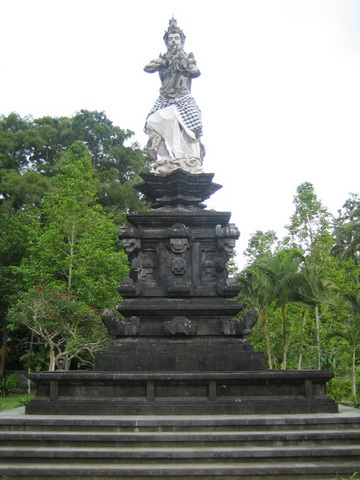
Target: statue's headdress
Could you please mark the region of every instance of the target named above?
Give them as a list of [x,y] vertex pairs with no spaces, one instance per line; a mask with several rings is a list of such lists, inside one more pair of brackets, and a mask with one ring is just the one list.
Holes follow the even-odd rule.
[[169,34],[179,33],[177,34],[179,34],[181,38],[182,44],[184,44],[186,38],[182,30],[177,26],[177,22],[175,18],[173,16],[169,21],[169,26],[167,30],[164,35],[163,39],[164,39],[166,46],[167,44]]

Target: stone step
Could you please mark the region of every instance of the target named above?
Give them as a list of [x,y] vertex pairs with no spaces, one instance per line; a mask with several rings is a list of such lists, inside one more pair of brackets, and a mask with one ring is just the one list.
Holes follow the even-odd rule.
[[139,480],[151,478],[166,480],[174,478],[181,480],[199,479],[203,480],[218,479],[224,480],[247,479],[275,480],[304,478],[308,480],[323,479],[335,479],[338,473],[350,475],[359,469],[359,461],[335,461],[331,459],[315,463],[311,462],[289,462],[283,463],[274,461],[270,462],[257,462],[224,464],[220,463],[211,465],[197,462],[192,464],[173,463],[169,464],[162,463],[137,465],[132,463],[119,465],[99,465],[90,463],[86,465],[62,464],[45,463],[41,465],[35,465],[24,462],[20,464],[0,464],[0,475],[11,478],[20,478],[35,479],[39,478],[43,480],[52,479],[85,478],[99,480],[107,478],[127,480]]
[[174,446],[178,445],[195,446],[216,446],[253,445],[257,446],[276,445],[331,445],[340,443],[349,445],[360,444],[360,430],[349,429],[331,430],[308,430],[303,431],[295,430],[274,431],[272,432],[262,431],[245,432],[227,431],[206,432],[202,431],[174,432],[99,432],[98,430],[82,432],[71,432],[15,431],[3,431],[0,440],[0,445],[7,446],[11,445],[24,446],[35,443],[39,446],[51,445],[56,446],[80,444],[84,446],[115,446],[122,447],[132,443],[137,446]]
[[118,416],[107,418],[103,416],[44,416],[35,415],[27,416],[0,417],[0,431],[7,430],[21,430],[54,431],[58,430],[65,431],[92,431],[96,430],[103,431],[137,431],[190,431],[195,429],[199,431],[213,431],[221,430],[252,431],[256,430],[277,431],[290,429],[295,430],[304,430],[308,428],[312,428],[325,430],[330,429],[360,429],[360,414],[356,416],[349,414],[350,409],[342,407],[340,414],[293,415],[256,416],[179,416]]
[[117,447],[99,448],[77,446],[70,449],[66,447],[27,447],[23,446],[15,448],[9,447],[2,447],[0,451],[0,463],[5,459],[9,462],[17,462],[21,459],[27,462],[45,463],[54,462],[58,464],[65,462],[88,463],[89,459],[96,463],[113,462],[119,463],[123,462],[136,461],[136,464],[149,462],[171,462],[175,460],[182,463],[189,463],[198,460],[210,463],[226,462],[263,461],[267,459],[275,459],[279,462],[292,460],[297,462],[304,461],[332,459],[331,461],[349,459],[356,460],[360,459],[360,446],[337,445],[333,446],[312,446],[282,447],[212,447],[176,447],[172,448],[166,447]]
[[360,410],[341,408],[337,414],[324,414],[249,416],[222,415],[210,416],[107,416],[61,416],[25,415],[22,409],[0,415],[0,478],[8,478],[34,480],[67,480],[84,478],[98,480],[108,478],[126,480],[172,479],[181,480],[299,480],[325,480],[339,478],[348,478],[355,472],[360,472]]

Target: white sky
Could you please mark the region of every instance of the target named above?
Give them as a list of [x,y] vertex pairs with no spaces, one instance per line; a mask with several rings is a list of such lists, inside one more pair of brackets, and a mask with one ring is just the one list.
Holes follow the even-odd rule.
[[113,124],[135,131],[134,140],[145,146],[146,138],[142,131],[146,116],[157,96],[160,83],[158,76],[143,72],[144,65],[166,50],[162,38],[173,13],[187,37],[185,51],[194,53],[202,75],[193,82],[193,94],[203,113],[204,131],[203,141],[207,149],[204,165],[205,171],[215,173],[214,181],[224,187],[206,202],[209,208],[232,212],[232,220],[242,232],[237,246],[239,264],[250,234],[258,230],[274,229],[281,237],[294,209],[292,201],[299,183],[310,181],[326,207],[335,215],[351,192],[359,193],[360,153],[360,0],[54,0],[0,0],[0,115],[14,111],[23,116],[71,116],[81,109],[104,111]]

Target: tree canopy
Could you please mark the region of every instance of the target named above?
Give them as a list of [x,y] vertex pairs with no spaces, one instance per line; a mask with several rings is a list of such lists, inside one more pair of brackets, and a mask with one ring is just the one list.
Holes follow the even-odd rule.
[[356,373],[360,373],[358,333],[358,315],[354,313],[354,298],[358,298],[360,271],[359,264],[360,244],[358,236],[360,223],[359,195],[351,194],[338,213],[338,218],[333,218],[317,197],[314,186],[309,181],[298,186],[294,201],[294,212],[287,227],[288,235],[278,241],[274,231],[256,231],[250,238],[248,247],[244,253],[248,260],[247,267],[237,276],[242,288],[239,299],[243,304],[257,306],[260,311],[259,321],[252,338],[255,348],[265,351],[269,368],[305,368],[316,369],[331,368],[340,376],[352,373],[352,392],[356,392]]
[[[0,290],[1,294],[0,307],[2,340],[1,357],[1,369],[3,370],[6,350],[14,350],[18,335],[24,336],[24,329],[19,329],[21,324],[29,329],[40,343],[40,336],[24,321],[19,323],[17,319],[26,311],[31,312],[30,297],[36,306],[39,301],[37,286],[53,289],[60,295],[73,292],[78,304],[86,306],[93,317],[100,308],[111,307],[120,300],[116,288],[128,271],[127,258],[122,249],[117,234],[118,227],[126,218],[126,213],[148,209],[132,185],[140,181],[139,172],[145,170],[145,156],[137,144],[127,145],[133,133],[114,125],[103,112],[82,110],[74,116],[57,118],[47,117],[36,119],[29,117],[22,118],[15,113],[0,117],[0,217],[2,228],[0,232]],[[60,341],[61,346],[56,355],[64,355],[67,342]],[[20,344],[27,348],[30,342],[21,340]],[[18,357],[27,353],[16,350]],[[51,342],[43,340],[43,344],[49,346]],[[21,306],[26,304],[29,308],[24,310]],[[54,355],[50,363],[54,367]],[[81,342],[81,337],[74,335]]]
[[113,125],[103,112],[82,110],[72,117],[44,117],[37,119],[30,117],[22,118],[14,113],[0,119],[0,210],[4,212],[18,210],[27,206],[38,206],[45,193],[53,188],[52,180],[56,177],[63,154],[74,142],[81,141],[86,147],[91,157],[95,175],[99,179],[98,188],[98,202],[108,211],[119,217],[119,221],[124,221],[124,212],[144,210],[145,206],[132,186],[140,180],[138,173],[145,169],[145,155],[136,143],[129,146],[126,144],[134,133]]

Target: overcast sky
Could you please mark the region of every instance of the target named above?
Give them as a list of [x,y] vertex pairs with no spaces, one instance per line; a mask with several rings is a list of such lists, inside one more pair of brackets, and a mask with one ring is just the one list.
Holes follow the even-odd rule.
[[81,109],[104,111],[113,124],[135,131],[134,139],[144,146],[146,142],[143,127],[146,116],[157,96],[160,83],[157,74],[145,74],[144,65],[166,50],[162,37],[173,14],[187,37],[185,51],[194,53],[202,75],[193,81],[193,94],[203,113],[204,133],[203,141],[207,150],[203,169],[215,173],[214,182],[224,185],[207,203],[209,208],[232,212],[232,219],[242,233],[237,246],[238,257],[246,247],[249,235],[257,230],[275,230],[281,237],[293,211],[292,201],[298,185],[306,181],[311,182],[324,205],[335,215],[351,192],[360,193],[360,0],[17,0],[0,0],[0,42],[1,46],[0,73],[0,115],[15,111],[22,116],[71,116]]

